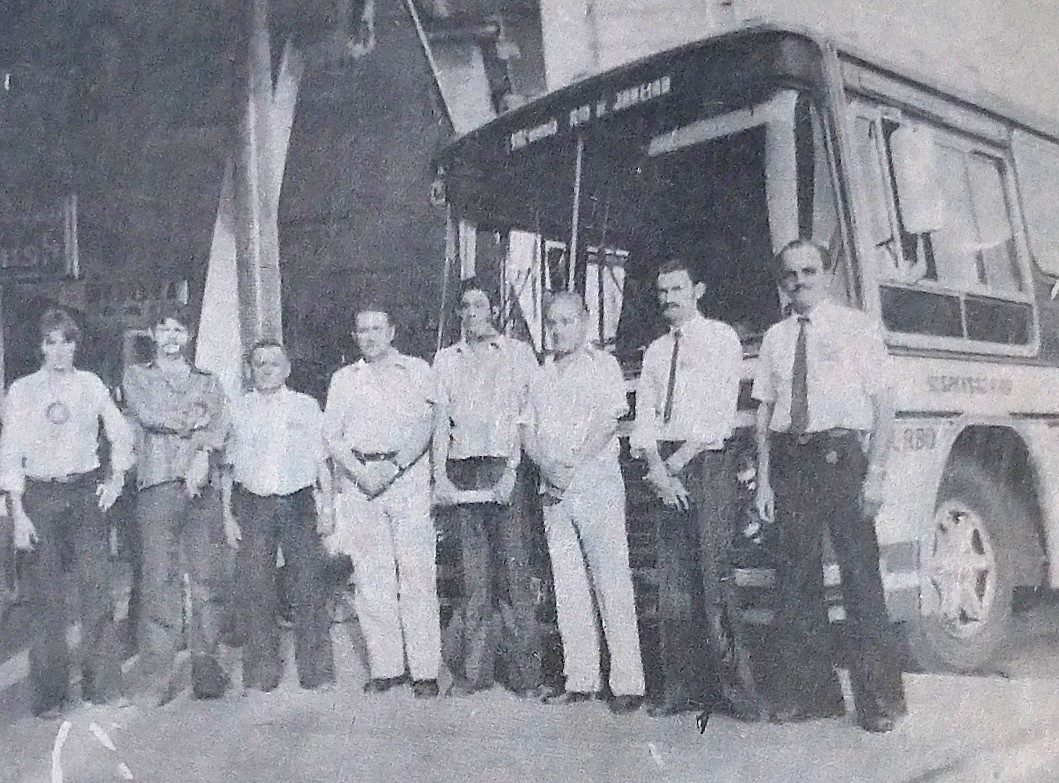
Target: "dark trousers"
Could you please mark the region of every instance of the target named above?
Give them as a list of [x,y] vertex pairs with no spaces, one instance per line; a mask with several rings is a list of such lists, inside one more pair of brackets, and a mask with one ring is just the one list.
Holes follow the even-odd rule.
[[[455,518],[459,536],[463,578],[463,591],[459,610],[462,629],[457,667],[467,684],[475,688],[487,687],[493,683],[497,656],[501,647],[506,648],[505,664],[509,687],[516,690],[532,688],[542,684],[542,649],[536,614],[535,594],[530,563],[528,533],[521,511],[526,482],[520,476],[510,505],[487,503],[461,505],[455,509]],[[447,474],[458,489],[488,489],[495,485],[505,469],[506,459],[485,457],[447,461]]]
[[237,559],[236,588],[244,615],[243,680],[245,686],[266,691],[276,688],[282,675],[278,619],[277,550],[282,549],[291,586],[291,610],[294,627],[295,657],[301,687],[312,688],[334,681],[334,675],[325,574],[325,552],[316,528],[316,510],[311,488],[306,488],[290,495],[261,497],[237,487],[234,509],[243,535]]
[[903,683],[886,608],[879,566],[879,548],[873,519],[864,516],[860,508],[860,494],[866,471],[866,458],[858,438],[850,434],[837,437],[824,433],[801,445],[788,436],[774,436],[771,442],[771,479],[775,495],[777,523],[784,540],[785,555],[778,567],[781,606],[778,618],[778,640],[784,676],[778,679],[777,697],[781,705],[801,707],[810,711],[830,711],[843,702],[835,671],[822,570],[824,528],[829,531],[841,572],[842,592],[852,649],[851,682],[858,716],[863,722],[883,715],[894,716],[904,710]]
[[[197,697],[220,696],[228,683],[217,656],[227,582],[225,565],[227,546],[224,539],[219,496],[215,488],[207,484],[198,497],[189,498],[181,481],[172,481],[142,489],[137,496],[137,512],[142,560],[139,621],[139,662],[130,682],[133,692],[162,687],[166,689],[176,655],[183,645],[185,625],[187,629],[187,646],[191,653],[193,690]],[[190,616],[184,617],[184,573],[189,579]]]
[[108,528],[95,496],[98,474],[94,472],[68,483],[59,483],[27,481],[24,497],[25,510],[37,531],[38,543],[28,558],[28,597],[35,626],[30,654],[30,675],[33,713],[38,714],[59,705],[64,699],[68,681],[69,654],[67,649],[64,562],[70,562],[77,576],[81,629],[82,696],[88,701],[104,702],[115,696],[118,684],[120,652],[112,605]]
[[[734,634],[728,611],[728,563],[737,491],[734,461],[728,451],[705,451],[690,461],[679,477],[690,497],[690,509],[684,511],[666,506],[656,499],[649,505],[657,533],[658,573],[659,582],[658,603],[660,650],[665,702],[677,704],[686,701],[711,703],[722,694],[742,708],[744,700],[753,696],[754,689],[747,656],[741,641]],[[664,460],[683,444],[663,441],[658,448]]]

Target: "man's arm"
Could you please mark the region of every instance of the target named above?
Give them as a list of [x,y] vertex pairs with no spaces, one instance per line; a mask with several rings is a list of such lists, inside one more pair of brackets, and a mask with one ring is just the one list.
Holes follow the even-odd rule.
[[869,437],[868,466],[864,482],[862,505],[865,516],[873,518],[877,515],[885,500],[885,491],[887,464],[893,437],[895,410],[895,402],[893,390],[888,386],[871,395],[873,410],[873,427]]
[[96,379],[97,393],[100,404],[100,417],[103,422],[104,432],[111,447],[109,473],[108,477],[98,490],[100,508],[105,511],[112,507],[123,490],[127,471],[134,466],[134,435],[131,426],[119,410],[102,382]]
[[173,410],[171,406],[167,406],[151,387],[147,372],[142,368],[134,365],[126,368],[122,381],[123,397],[129,415],[135,419],[143,429],[149,432],[161,432],[171,434],[188,434],[184,411]]
[[756,510],[762,521],[771,522],[775,519],[775,509],[774,494],[771,486],[770,475],[770,456],[769,427],[775,406],[774,402],[761,401],[757,409],[755,429],[755,440],[757,456],[757,465],[755,499]]
[[191,437],[193,450],[203,450],[209,452],[216,452],[223,448],[228,437],[231,425],[231,415],[227,398],[222,386],[216,376],[210,376],[208,382],[204,401],[207,408],[203,423],[197,427],[193,423]]
[[25,511],[23,500],[25,485],[24,457],[25,451],[25,432],[26,412],[18,385],[12,387],[4,402],[3,425],[0,435],[0,471],[3,487],[8,493],[14,528],[14,542],[17,549],[30,549],[37,540],[37,534],[34,526]]

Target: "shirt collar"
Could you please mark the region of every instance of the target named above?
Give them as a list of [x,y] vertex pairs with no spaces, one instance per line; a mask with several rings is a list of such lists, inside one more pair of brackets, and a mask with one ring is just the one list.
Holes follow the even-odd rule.
[[352,366],[357,372],[373,366],[395,366],[404,369],[408,367],[408,357],[401,353],[395,349],[391,349],[389,353],[381,359],[375,362],[369,363],[362,358],[358,359]]
[[[502,335],[497,332],[492,335],[481,342],[495,349],[500,349],[501,345]],[[468,352],[471,348],[471,343],[464,338],[454,345],[457,352],[462,354]]]

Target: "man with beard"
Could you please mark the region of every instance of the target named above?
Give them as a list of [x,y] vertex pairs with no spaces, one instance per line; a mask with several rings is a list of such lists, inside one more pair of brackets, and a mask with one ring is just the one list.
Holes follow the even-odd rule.
[[190,581],[190,614],[187,625],[194,698],[205,699],[221,697],[229,682],[219,659],[218,650],[227,577],[219,489],[220,454],[229,432],[229,410],[220,382],[214,375],[192,365],[185,356],[191,337],[191,322],[183,305],[168,303],[159,308],[151,333],[156,352],[153,362],[128,367],[122,384],[128,414],[139,429],[137,456],[138,493],[136,512],[142,559],[139,660],[130,679],[130,689],[137,700],[150,704],[163,704],[175,697],[182,687],[180,670],[174,666],[184,630],[184,573]]
[[752,395],[760,402],[757,419],[758,477],[755,503],[762,519],[778,522],[787,548],[779,565],[780,612],[777,621],[784,676],[777,681],[777,723],[844,715],[843,696],[835,673],[822,572],[823,534],[828,529],[839,562],[844,602],[852,644],[851,681],[858,721],[869,732],[888,732],[906,710],[903,686],[886,609],[874,520],[882,502],[893,424],[893,398],[890,363],[879,326],[863,313],[825,300],[828,251],[809,240],[798,239],[778,253],[779,284],[791,301],[791,315],[770,328],[763,339]]
[[517,492],[522,448],[517,424],[530,382],[538,368],[532,349],[525,343],[500,335],[493,326],[488,295],[474,279],[464,282],[460,306],[463,340],[438,352],[434,362],[439,394],[433,448],[436,499],[441,503],[458,502],[460,490],[489,491],[488,500],[458,503],[454,512],[460,545],[463,580],[459,666],[451,693],[466,694],[489,687],[493,683],[495,655],[507,619],[514,648],[506,661],[509,687],[520,695],[535,696],[542,683],[541,642],[536,620],[521,492]]
[[[659,268],[656,283],[659,305],[670,330],[647,347],[637,389],[635,426],[631,445],[647,462],[646,480],[656,497],[650,512],[655,521],[658,548],[660,649],[664,684],[663,699],[648,712],[656,718],[705,707],[706,711],[719,706],[753,718],[755,688],[742,644],[731,636],[731,624],[726,614],[726,571],[736,495],[735,465],[726,444],[733,430],[741,372],[742,348],[735,331],[725,323],[703,317],[697,306],[705,288],[691,265],[680,259],[669,259]],[[704,640],[709,662],[701,660]]]

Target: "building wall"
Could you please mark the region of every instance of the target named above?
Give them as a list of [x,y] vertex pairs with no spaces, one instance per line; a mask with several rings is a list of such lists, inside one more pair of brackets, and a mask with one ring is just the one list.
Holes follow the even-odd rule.
[[427,60],[408,16],[399,0],[380,0],[376,12],[376,46],[371,53],[340,68],[307,73],[300,90],[280,204],[280,243],[286,337],[297,360],[311,361],[300,369],[310,377],[304,386],[318,392],[322,376],[355,355],[350,335],[356,301],[378,295],[393,307],[398,327],[397,345],[404,351],[429,357],[433,352],[441,295],[444,249],[444,209],[431,204],[432,157],[451,134]]

